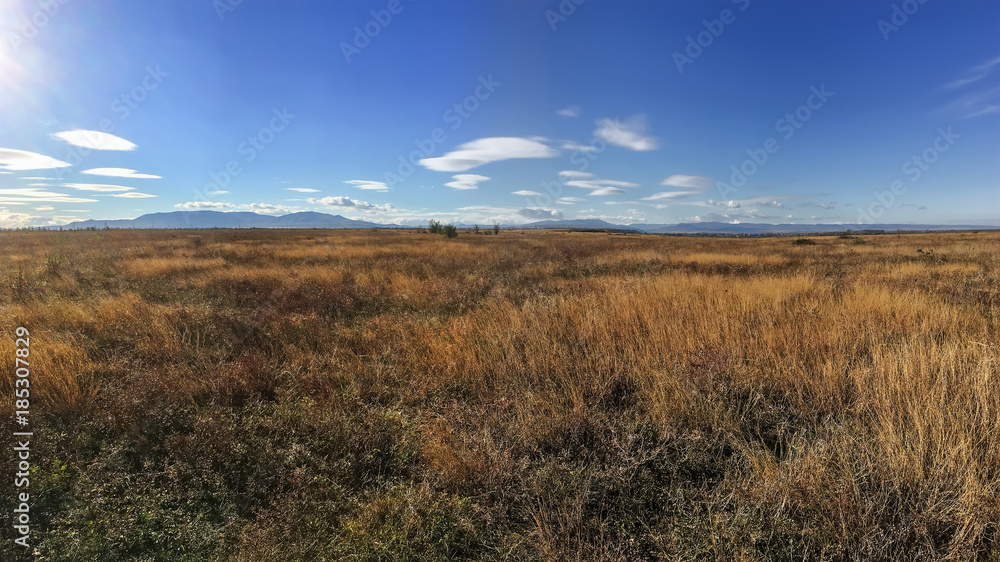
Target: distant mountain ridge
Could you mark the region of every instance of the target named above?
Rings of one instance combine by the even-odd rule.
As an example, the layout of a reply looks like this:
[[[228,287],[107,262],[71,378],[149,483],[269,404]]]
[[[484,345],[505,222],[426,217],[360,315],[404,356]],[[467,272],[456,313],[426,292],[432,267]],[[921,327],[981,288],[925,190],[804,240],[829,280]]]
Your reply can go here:
[[[279,216],[265,215],[249,212],[181,211],[146,214],[134,219],[90,220],[73,222],[61,227],[66,229],[109,228],[163,229],[208,228],[312,228],[342,229],[366,228],[409,228],[394,224],[385,224],[349,219],[342,216],[310,211]],[[626,225],[618,225],[599,219],[573,219],[569,220],[548,220],[516,225],[500,225],[505,229],[557,229],[629,231],[656,234],[798,234],[872,230],[891,232],[899,230],[977,230],[1000,229],[1000,226],[980,225],[873,224],[784,224],[704,222],[671,224],[651,224],[637,223]],[[471,228],[472,225],[457,225],[463,228]]]
[[[134,219],[96,220],[77,221],[64,226],[69,229],[103,228],[106,226],[111,228],[172,229],[197,228],[372,228],[399,228],[398,225],[385,225],[364,221],[348,219],[342,216],[315,212],[302,212],[279,216],[264,215],[251,212],[186,211],[146,214]]]

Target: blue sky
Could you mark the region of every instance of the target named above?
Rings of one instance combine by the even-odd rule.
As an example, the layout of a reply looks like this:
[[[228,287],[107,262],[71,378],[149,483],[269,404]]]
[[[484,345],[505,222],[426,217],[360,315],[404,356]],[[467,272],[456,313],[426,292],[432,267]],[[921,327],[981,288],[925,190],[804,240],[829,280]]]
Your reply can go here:
[[[420,224],[430,219],[481,224],[598,217],[619,224],[706,221],[788,223],[901,223],[1000,224],[1000,2],[791,2],[747,0],[717,2],[475,1],[390,0],[371,2],[187,0],[162,1],[0,0],[0,227],[58,224],[80,219],[122,218],[183,209],[248,210],[271,214],[315,210],[383,223]]]

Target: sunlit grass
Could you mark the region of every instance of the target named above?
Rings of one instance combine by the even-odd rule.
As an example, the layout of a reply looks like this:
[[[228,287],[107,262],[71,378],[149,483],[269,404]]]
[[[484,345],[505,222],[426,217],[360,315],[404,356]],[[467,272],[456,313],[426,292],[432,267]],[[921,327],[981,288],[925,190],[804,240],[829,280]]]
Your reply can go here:
[[[54,559],[311,559],[996,559],[1000,499],[1000,235],[990,233],[865,236],[863,245],[846,238],[815,237],[817,245],[794,245],[789,238],[739,239],[535,232],[445,238],[411,231],[111,231],[66,233],[1,233],[0,324],[8,335],[21,324],[32,331],[32,423],[37,424],[36,534],[41,554]],[[0,368],[13,372],[13,337],[0,337]],[[0,403],[11,414],[14,388],[10,378],[0,384]],[[0,501],[13,502],[7,485]]]

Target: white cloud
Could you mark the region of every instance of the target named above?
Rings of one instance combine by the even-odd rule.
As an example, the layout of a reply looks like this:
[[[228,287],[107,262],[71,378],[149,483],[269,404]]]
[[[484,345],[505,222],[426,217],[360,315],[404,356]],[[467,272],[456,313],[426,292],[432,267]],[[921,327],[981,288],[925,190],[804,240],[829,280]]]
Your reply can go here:
[[[305,193],[317,193],[320,191],[319,190],[311,188],[299,188],[294,187],[290,188],[285,188],[285,190],[298,192]]]
[[[52,181],[56,179],[56,178],[45,177],[39,176],[25,176],[20,178],[20,179],[25,180],[41,180]]]
[[[947,89],[956,89],[969,84],[974,83],[986,77],[986,74],[978,74],[967,78],[959,79],[950,82],[944,86]]]
[[[276,205],[268,203],[251,203],[242,205],[235,206],[236,210],[254,212],[254,213],[270,215],[282,215],[294,212],[301,209],[288,207],[283,205]]]
[[[578,202],[582,202],[587,200],[583,198],[573,197],[561,197],[556,200],[557,205],[558,204],[570,205]]]
[[[599,149],[592,145],[585,145],[581,144],[571,141],[564,141],[561,146],[562,149],[567,150],[577,151],[584,152],[595,152]]]
[[[203,201],[194,201],[192,202],[188,202],[175,204],[175,207],[183,210],[218,210],[231,208],[234,206],[230,203],[225,202]]]
[[[110,197],[127,198],[148,198],[157,197],[156,195],[137,192],[132,191],[132,192],[119,193],[111,194]]]
[[[602,196],[626,193],[623,188],[637,188],[641,185],[631,182],[596,178],[591,174],[576,172],[565,171],[560,173],[561,178],[566,186],[590,190],[589,196]],[[565,181],[565,177],[587,177],[592,179],[574,179],[569,181]]]
[[[454,181],[443,184],[457,190],[471,190],[478,189],[478,183],[481,182],[490,180],[490,178],[485,176],[473,174],[460,174],[452,176]]]
[[[992,68],[993,66],[1000,65],[1000,57],[997,57],[977,66],[971,69],[974,72],[984,72]]]
[[[197,201],[195,202],[187,202],[174,205],[176,208],[189,211],[210,210],[225,212],[238,211],[254,212],[255,213],[269,215],[281,215],[302,210],[302,209],[267,203],[253,203],[236,205],[228,202],[214,201]]]
[[[526,208],[516,211],[519,215],[525,218],[533,220],[559,220],[563,218],[563,213],[559,210],[553,210],[541,208]]]
[[[995,105],[988,105],[982,109],[965,116],[963,119],[967,119],[995,113],[1000,112],[1000,105],[993,104]]]
[[[703,190],[711,187],[712,182],[710,178],[700,176],[684,175],[671,175],[660,182],[660,185],[665,186],[679,187],[681,188]]]
[[[510,192],[514,195],[525,196],[539,196],[542,194],[536,191],[526,190],[520,190],[512,192]]]
[[[627,193],[622,189],[614,187],[603,187],[598,189],[593,190],[589,195],[594,196],[602,196]]]
[[[32,216],[26,213],[15,213],[4,208],[0,208],[0,227],[5,228],[15,228],[28,226],[33,218]]]
[[[595,174],[579,171],[569,170],[559,171],[558,174],[560,177],[580,179],[586,179],[595,177]]]
[[[161,179],[161,176],[136,172],[136,170],[124,168],[96,168],[83,171],[80,173],[87,174],[114,177],[118,177],[134,179]]]
[[[724,201],[718,201],[710,199],[705,202],[709,205],[715,206],[719,206],[734,209],[741,208],[741,203],[734,200]]]
[[[357,187],[358,189],[385,192],[389,191],[389,187],[386,183],[377,181],[361,180],[348,180],[343,183]]]
[[[603,189],[610,187],[626,187],[635,188],[640,187],[639,184],[616,180],[593,179],[591,180],[574,180],[565,182],[565,185],[568,186],[594,190]]]
[[[574,105],[558,110],[556,113],[561,116],[565,117],[574,118],[578,117],[580,113],[581,107],[576,105]]]
[[[47,169],[69,167],[72,165],[70,164],[41,154],[15,149],[0,148],[0,169],[17,171],[26,170]]]
[[[132,190],[135,188],[126,186],[103,184],[75,183],[67,183],[62,186],[80,190],[102,192],[122,192]]]
[[[54,207],[50,206],[42,206],[38,207],[35,207],[34,210],[39,211],[49,211],[54,210]]]
[[[648,201],[653,201],[670,200],[678,198],[686,197],[698,194],[700,192],[694,191],[673,191],[671,192],[659,192],[647,197],[641,198],[641,200]]]
[[[320,199],[314,198],[306,199],[309,203],[322,205],[331,207],[350,208],[366,211],[390,211],[394,207],[390,204],[378,205],[363,201],[351,199],[349,196],[329,196]]]
[[[129,151],[133,150],[138,146],[133,143],[120,137],[107,133],[90,130],[79,130],[63,131],[65,132],[54,133],[52,137],[66,142],[73,145],[89,149],[104,150]]]
[[[209,191],[208,194],[211,195],[221,195],[228,194],[231,192],[227,190],[217,190],[215,191]]]
[[[559,152],[537,140],[514,137],[493,137],[479,139],[460,145],[458,149],[440,157],[420,159],[419,164],[431,170],[446,172],[461,172],[484,164],[508,159],[523,158],[549,158],[558,156]]]
[[[645,222],[646,218],[644,213],[634,210],[625,210],[626,213],[633,213],[626,215],[611,215],[595,214],[595,209],[590,209],[579,212],[576,218],[583,219],[598,219],[615,224],[626,224],[638,222]]]
[[[631,117],[623,121],[616,119],[601,119],[596,122],[597,128],[594,132],[594,136],[603,139],[608,143],[636,151],[648,151],[655,150],[658,146],[657,138],[645,135],[647,125],[645,116],[640,114]]]
[[[96,199],[79,198],[71,197],[65,194],[56,192],[46,191],[39,188],[14,188],[12,189],[0,189],[0,204],[7,204],[18,205],[28,203],[34,203],[36,204],[46,202],[62,203],[69,202],[96,202]]]

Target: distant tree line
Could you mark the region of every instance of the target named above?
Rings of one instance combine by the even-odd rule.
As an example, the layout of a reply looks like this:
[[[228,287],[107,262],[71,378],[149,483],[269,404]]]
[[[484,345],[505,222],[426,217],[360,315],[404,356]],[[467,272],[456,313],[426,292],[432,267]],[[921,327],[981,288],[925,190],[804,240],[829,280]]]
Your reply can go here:
[[[433,234],[440,234],[448,238],[453,238],[458,236],[458,230],[452,223],[443,224],[437,220],[432,219],[428,221],[428,231]],[[490,230],[483,230],[477,225],[473,225],[472,234],[490,234]],[[500,230],[500,226],[499,222],[494,222],[492,228],[492,233],[497,236]]]

